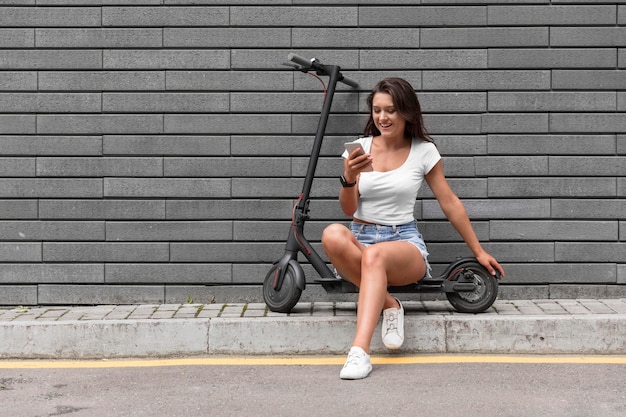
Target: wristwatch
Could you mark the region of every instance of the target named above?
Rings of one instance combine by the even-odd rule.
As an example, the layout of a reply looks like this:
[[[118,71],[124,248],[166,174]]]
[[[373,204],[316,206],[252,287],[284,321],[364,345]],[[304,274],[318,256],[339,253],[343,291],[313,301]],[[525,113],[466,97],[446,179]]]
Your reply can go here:
[[[356,179],[355,181],[351,183],[347,182],[346,178],[342,175],[339,177],[342,187],[354,187],[357,183]]]

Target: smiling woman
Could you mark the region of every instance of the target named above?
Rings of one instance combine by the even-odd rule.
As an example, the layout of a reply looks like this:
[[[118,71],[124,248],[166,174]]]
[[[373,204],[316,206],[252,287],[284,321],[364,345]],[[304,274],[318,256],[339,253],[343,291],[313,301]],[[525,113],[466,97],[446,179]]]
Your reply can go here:
[[[372,369],[369,353],[371,340],[381,312],[383,316],[382,331],[382,343],[389,349],[399,349],[404,341],[404,310],[400,301],[389,293],[388,287],[410,285],[430,275],[427,249],[414,217],[417,193],[426,180],[443,211],[464,240],[478,261],[491,274],[505,274],[498,262],[482,248],[474,231],[463,204],[450,188],[443,172],[441,156],[424,126],[420,104],[410,83],[400,78],[387,78],[377,84],[367,98],[370,116],[364,131],[366,136],[355,141],[363,147],[364,153],[357,150],[344,152],[344,165],[339,200],[343,212],[354,219],[349,228],[341,224],[332,224],[325,229],[322,236],[322,245],[331,262],[342,277],[359,288],[356,334],[346,362],[340,374],[341,379],[359,379],[367,377]]]
[[[364,134],[375,136],[380,135],[388,128],[390,123],[397,123],[396,129],[404,132],[405,136],[418,138],[423,140],[432,142],[427,130],[424,125],[421,106],[419,100],[413,98],[415,95],[414,89],[409,82],[401,78],[391,77],[383,80],[378,83],[370,94],[367,99],[367,103],[371,111],[371,116],[368,121],[364,130]],[[386,115],[390,116],[389,119],[382,118]]]

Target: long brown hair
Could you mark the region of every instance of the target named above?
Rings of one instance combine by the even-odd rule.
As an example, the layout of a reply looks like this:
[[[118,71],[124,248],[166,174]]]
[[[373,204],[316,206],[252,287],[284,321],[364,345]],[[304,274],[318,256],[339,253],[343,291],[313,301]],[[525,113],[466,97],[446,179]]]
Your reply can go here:
[[[386,93],[390,95],[392,99],[395,109],[406,120],[405,135],[410,138],[416,137],[429,142],[433,141],[424,125],[420,104],[414,89],[409,82],[401,78],[391,77],[379,81],[367,98],[367,102],[369,110],[369,117],[363,133],[367,136],[377,136],[381,133],[377,128],[373,119],[372,112],[373,98],[376,93]]]

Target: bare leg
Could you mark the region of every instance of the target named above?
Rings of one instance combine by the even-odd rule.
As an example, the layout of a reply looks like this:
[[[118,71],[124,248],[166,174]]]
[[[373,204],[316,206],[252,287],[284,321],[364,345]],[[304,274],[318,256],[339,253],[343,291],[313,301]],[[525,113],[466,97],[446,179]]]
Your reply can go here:
[[[343,225],[339,224],[330,224],[324,231],[322,237],[322,246],[330,261],[340,274],[347,280],[357,286],[360,286],[361,272],[361,257],[365,246],[358,242],[358,241],[349,229]]]
[[[426,266],[423,257],[417,248],[408,242],[384,242],[368,247],[363,253],[361,264],[362,272],[357,315],[357,331],[352,345],[361,347],[368,353],[373,334],[382,310],[389,307],[400,307],[387,290],[387,285],[407,285],[417,281],[417,277],[424,276]]]
[[[423,257],[417,248],[408,242],[385,242],[366,247],[359,243],[349,229],[342,225],[334,224],[326,228],[322,237],[322,243],[325,251],[331,261],[343,277],[360,288],[358,302],[356,335],[353,341],[353,346],[358,346],[369,354],[371,340],[380,315],[384,308],[399,307],[396,301],[387,290],[387,285],[407,285],[416,281],[424,275],[426,267]]]

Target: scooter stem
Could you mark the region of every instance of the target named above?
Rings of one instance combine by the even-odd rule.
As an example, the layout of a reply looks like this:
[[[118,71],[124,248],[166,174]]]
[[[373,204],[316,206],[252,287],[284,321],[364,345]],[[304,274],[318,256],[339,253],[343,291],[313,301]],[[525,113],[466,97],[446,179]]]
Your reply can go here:
[[[340,67],[332,65],[322,65],[324,72],[329,75],[329,81],[325,98],[319,120],[315,138],[304,183],[302,192],[304,201],[309,199],[312,185],[326,127],[329,116],[334,95],[337,83],[339,81]]]

